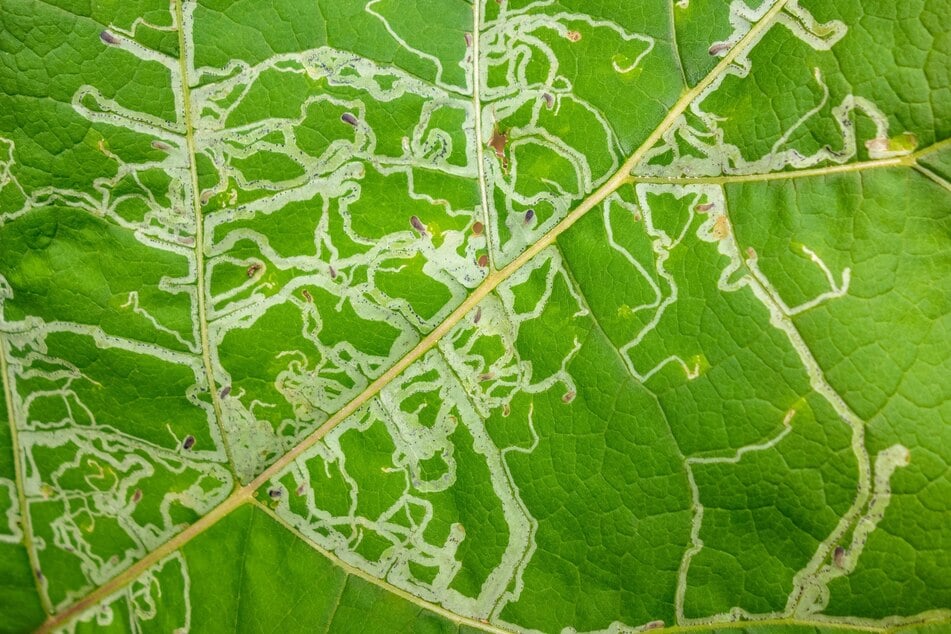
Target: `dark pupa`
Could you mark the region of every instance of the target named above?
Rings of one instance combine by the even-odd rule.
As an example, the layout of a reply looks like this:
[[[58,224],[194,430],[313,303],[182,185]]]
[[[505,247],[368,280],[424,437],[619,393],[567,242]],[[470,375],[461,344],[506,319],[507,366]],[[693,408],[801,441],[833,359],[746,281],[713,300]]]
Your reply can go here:
[[[273,499],[277,499],[281,497],[283,492],[279,489],[270,489],[268,492],[269,497]]]
[[[247,269],[246,274],[247,272],[247,277],[251,278],[263,268],[263,265],[259,263],[252,263]]]
[[[488,255],[484,254],[480,256],[479,257],[477,261],[478,266],[482,268],[487,268],[488,266]]]
[[[358,123],[358,119],[352,114],[348,112],[346,112],[341,115],[341,120],[349,125],[356,127]]]
[[[313,303],[314,299],[312,295],[307,289],[302,289],[301,293],[304,299],[309,303]]]
[[[563,395],[562,400],[564,403],[568,403],[572,402],[575,398],[576,396],[576,392],[574,391],[569,391]]]
[[[302,482],[297,486],[296,490],[296,494],[299,496],[303,495],[306,491],[308,487],[306,482]]]
[[[103,43],[110,45],[116,45],[120,43],[119,39],[112,34],[108,31],[102,31],[100,34],[100,38]]]
[[[231,393],[231,389],[232,389],[230,385],[222,387],[222,388],[219,393],[220,398],[225,398]]]
[[[132,497],[132,501],[133,503],[137,503],[142,499],[143,493],[141,489],[137,488],[134,492]]]
[[[477,307],[475,314],[473,318],[473,323],[477,325],[480,321],[482,316],[482,309],[481,307]]]
[[[709,55],[714,56],[718,56],[724,53],[730,48],[730,44],[727,42],[719,42],[712,45],[708,50]]]
[[[331,278],[332,279],[336,279],[337,275],[337,271],[336,270],[333,266],[329,266],[329,270],[328,271]]]
[[[531,209],[526,210],[524,214],[524,222],[527,226],[527,224],[531,224],[535,217],[534,209],[530,208]]]
[[[151,143],[151,147],[154,149],[168,152],[172,149],[170,145],[162,141],[158,140],[153,140]]]
[[[194,436],[188,435],[185,439],[183,443],[183,449],[190,450],[194,445],[196,440]]]
[[[836,566],[840,568],[844,567],[846,551],[842,546],[837,546],[834,550],[833,557],[833,561]]]
[[[427,233],[425,225],[422,222],[417,216],[413,215],[410,219],[410,223],[413,228],[421,235],[426,235]]]
[[[42,572],[39,568],[35,568],[35,572],[37,579],[41,580],[41,582],[45,578]]]
[[[481,235],[484,231],[484,226],[482,222],[477,221],[473,224],[472,229],[472,233],[477,236]]]
[[[547,92],[542,94],[542,98],[545,103],[547,108],[550,110],[554,107],[554,96]]]

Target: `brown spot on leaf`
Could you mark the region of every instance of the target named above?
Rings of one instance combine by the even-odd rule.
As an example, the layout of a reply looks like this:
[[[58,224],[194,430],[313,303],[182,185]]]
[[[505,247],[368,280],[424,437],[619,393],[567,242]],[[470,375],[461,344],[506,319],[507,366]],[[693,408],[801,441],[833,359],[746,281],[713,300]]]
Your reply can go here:
[[[577,42],[581,40],[582,36],[580,32],[576,31],[569,31],[565,34],[567,39],[572,42]]]
[[[252,263],[246,270],[247,277],[252,278],[260,271],[263,269],[263,265],[260,263]]]
[[[472,225],[472,233],[477,236],[482,235],[484,231],[484,226],[482,222],[476,222]]]
[[[500,130],[497,125],[493,128],[493,133],[488,143],[488,145],[494,152],[497,157],[501,159],[505,158],[504,153],[508,140],[508,133]]]
[[[309,303],[313,303],[314,299],[311,293],[306,289],[302,289],[301,293],[304,299]]]
[[[132,497],[132,501],[133,503],[137,503],[141,500],[143,496],[143,491],[139,488],[137,488],[134,492]]]
[[[729,225],[726,217],[721,215],[716,218],[712,231],[712,234],[715,239],[720,240],[726,238],[730,233]]]
[[[562,400],[564,403],[568,403],[572,402],[575,398],[576,396],[576,392],[572,390],[567,392],[563,395]]]
[[[478,266],[482,268],[487,268],[489,263],[487,254],[483,254],[479,256],[477,262]]]

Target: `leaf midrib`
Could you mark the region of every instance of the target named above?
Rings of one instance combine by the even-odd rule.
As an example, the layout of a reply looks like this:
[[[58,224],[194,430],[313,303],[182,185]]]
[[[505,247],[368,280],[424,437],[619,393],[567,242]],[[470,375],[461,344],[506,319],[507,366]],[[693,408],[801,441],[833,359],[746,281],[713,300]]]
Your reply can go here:
[[[203,367],[216,422],[230,467],[236,478],[238,471],[231,449],[224,423],[220,400],[215,380],[210,352],[206,303],[204,251],[204,227],[199,190],[190,90],[189,56],[186,51],[187,42],[185,38],[183,0],[174,0],[178,35],[179,53],[179,70],[182,95],[182,113],[185,134],[190,183],[189,191],[195,222],[195,246],[196,288],[195,292],[197,317],[199,329],[199,346],[201,350]]]

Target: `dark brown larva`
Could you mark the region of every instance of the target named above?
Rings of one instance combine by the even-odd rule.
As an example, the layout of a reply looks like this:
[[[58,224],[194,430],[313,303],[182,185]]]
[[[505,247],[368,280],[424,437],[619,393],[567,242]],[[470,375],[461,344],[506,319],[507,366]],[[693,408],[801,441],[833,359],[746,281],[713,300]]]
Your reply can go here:
[[[417,216],[413,215],[410,219],[410,223],[413,228],[421,235],[426,235],[427,231],[425,226],[422,222]]]
[[[833,561],[836,566],[840,568],[844,567],[846,551],[842,546],[837,546],[834,550],[833,557]]]

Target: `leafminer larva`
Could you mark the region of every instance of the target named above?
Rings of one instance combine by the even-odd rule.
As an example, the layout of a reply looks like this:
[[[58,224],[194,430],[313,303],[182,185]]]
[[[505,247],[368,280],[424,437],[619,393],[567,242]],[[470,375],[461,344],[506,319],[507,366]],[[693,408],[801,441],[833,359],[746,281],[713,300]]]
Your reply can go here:
[[[410,223],[413,228],[422,236],[426,235],[427,231],[425,226],[422,222],[416,215],[412,215],[410,219]]]

